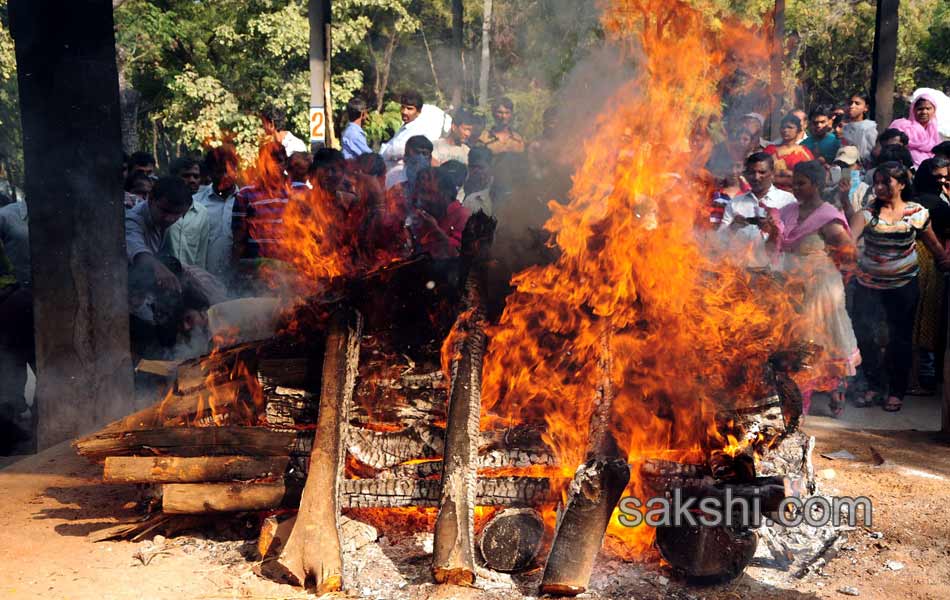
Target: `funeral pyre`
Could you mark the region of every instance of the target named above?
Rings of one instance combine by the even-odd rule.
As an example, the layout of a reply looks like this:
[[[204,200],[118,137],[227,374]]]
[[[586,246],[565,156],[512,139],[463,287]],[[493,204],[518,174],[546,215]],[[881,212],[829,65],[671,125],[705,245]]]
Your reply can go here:
[[[802,401],[792,377],[813,350],[788,334],[795,307],[787,286],[767,274],[753,273],[712,258],[693,230],[709,191],[697,168],[709,150],[695,146],[695,132],[720,112],[720,81],[768,55],[761,41],[739,22],[725,21],[688,3],[664,0],[614,0],[604,3],[603,29],[637,69],[637,78],[620,85],[593,129],[566,204],[552,203],[546,226],[557,258],[517,273],[499,318],[486,315],[485,281],[491,274],[492,220],[478,214],[468,221],[459,258],[410,257],[402,232],[406,206],[393,206],[365,177],[353,174],[353,196],[327,199],[318,189],[282,189],[291,198],[283,218],[283,284],[293,281],[294,302],[250,300],[266,340],[238,327],[207,356],[178,365],[162,401],[76,443],[79,453],[104,463],[105,481],[153,485],[158,516],[133,530],[141,536],[173,515],[250,512],[279,515],[263,535],[264,572],[325,592],[343,588],[341,515],[384,523],[410,519],[435,527],[431,572],[438,583],[472,584],[478,562],[503,572],[542,567],[541,592],[571,596],[586,590],[595,558],[602,549],[629,560],[654,560],[657,549],[672,566],[697,582],[735,578],[753,558],[756,534],[746,527],[624,527],[619,517],[620,498],[668,496],[757,498],[765,514],[779,510],[784,497],[808,492],[800,481],[776,473],[758,474],[758,461],[798,427]],[[266,146],[257,165],[244,176],[263,188],[285,186]]]

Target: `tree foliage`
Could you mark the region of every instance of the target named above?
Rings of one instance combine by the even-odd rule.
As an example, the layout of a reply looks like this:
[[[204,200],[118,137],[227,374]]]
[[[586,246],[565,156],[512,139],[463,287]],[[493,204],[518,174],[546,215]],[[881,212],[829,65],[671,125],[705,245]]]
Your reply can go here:
[[[874,0],[789,0],[787,7],[787,32],[798,40],[797,61],[791,63],[792,77],[800,83],[805,106],[820,103],[841,103],[854,91],[867,90],[870,84],[876,8]],[[897,64],[895,85],[899,94],[907,96],[917,87],[947,87],[947,70],[950,65],[946,51],[940,57],[941,47],[933,38],[934,33],[939,34],[940,10],[943,14],[944,31],[948,31],[946,0],[903,0],[900,5]]]

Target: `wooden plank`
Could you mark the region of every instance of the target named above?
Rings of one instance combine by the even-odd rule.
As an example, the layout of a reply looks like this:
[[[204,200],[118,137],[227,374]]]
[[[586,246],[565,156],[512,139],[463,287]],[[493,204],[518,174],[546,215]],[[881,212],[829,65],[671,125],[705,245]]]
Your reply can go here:
[[[275,478],[283,478],[290,457],[216,456],[190,457],[106,457],[103,476],[103,480],[108,483],[186,483],[236,481]]]

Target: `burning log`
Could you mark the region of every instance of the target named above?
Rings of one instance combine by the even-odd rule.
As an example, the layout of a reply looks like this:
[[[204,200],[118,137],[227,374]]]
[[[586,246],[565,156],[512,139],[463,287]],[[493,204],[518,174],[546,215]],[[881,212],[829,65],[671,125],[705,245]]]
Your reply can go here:
[[[466,281],[466,309],[459,318],[445,343],[459,345],[448,350],[458,355],[451,363],[451,388],[443,464],[441,501],[435,528],[433,562],[433,576],[438,583],[473,584],[475,580],[474,523],[478,458],[482,360],[487,340],[484,330],[484,319],[477,279],[474,275]],[[456,334],[462,338],[454,340]]]
[[[685,575],[690,582],[698,584],[713,584],[731,580],[740,575],[753,558],[757,545],[757,537],[754,532],[746,529],[725,527],[683,527],[658,527],[656,534],[656,543],[663,557],[678,571]]]
[[[210,456],[189,458],[175,457],[123,457],[114,456],[106,458],[102,479],[107,483],[185,483],[264,479],[278,477],[282,478],[290,457]]]
[[[341,503],[347,508],[403,507],[412,506],[439,506],[442,487],[440,480],[399,479],[381,480],[345,480],[341,486]],[[513,477],[499,477],[497,478],[478,478],[476,488],[476,492],[473,504],[480,506],[518,506],[523,507],[556,502],[558,498],[556,482],[545,478]]]
[[[570,486],[568,503],[559,520],[554,542],[545,569],[540,590],[542,594],[565,596],[575,596],[586,591],[595,559],[601,547],[612,512],[629,481],[630,473],[628,464],[620,459],[607,460],[590,460],[579,468]]]
[[[303,488],[299,481],[286,479],[280,482],[260,483],[184,483],[163,485],[163,510],[179,514],[206,514],[222,512],[243,512],[255,510],[294,509],[298,507]],[[395,479],[386,480],[370,479],[344,479],[339,486],[340,509],[361,508],[433,507],[440,505],[441,480]],[[479,478],[476,488],[475,505],[483,506],[525,507],[556,503],[559,497],[558,489],[563,486],[563,481],[524,477]],[[205,498],[214,500],[205,503]]]
[[[346,439],[347,450],[352,456],[365,465],[378,469],[393,467],[410,460],[436,457],[442,455],[444,443],[444,433],[442,429],[428,423],[418,421],[405,429],[394,432],[381,432],[353,427],[348,428]]]
[[[479,535],[478,546],[484,561],[489,568],[502,572],[522,572],[533,564],[539,553],[545,529],[541,516],[534,509],[507,509],[494,516],[483,528]]]
[[[575,596],[586,591],[595,559],[601,547],[611,515],[630,478],[630,469],[625,460],[614,458],[618,453],[615,442],[609,432],[609,423],[613,398],[611,378],[610,334],[605,332],[599,365],[601,382],[594,399],[594,406],[590,422],[590,436],[588,444],[588,461],[579,467],[569,488],[567,504],[559,517],[554,540],[545,569],[540,589],[542,594]]]
[[[319,594],[342,590],[342,562],[339,520],[339,484],[344,478],[344,455],[343,430],[348,420],[347,413],[354,389],[359,356],[359,345],[362,328],[362,317],[356,312],[342,307],[331,316],[326,342],[317,424],[307,481],[303,490],[297,522],[280,556],[271,565],[302,587],[311,577]]]

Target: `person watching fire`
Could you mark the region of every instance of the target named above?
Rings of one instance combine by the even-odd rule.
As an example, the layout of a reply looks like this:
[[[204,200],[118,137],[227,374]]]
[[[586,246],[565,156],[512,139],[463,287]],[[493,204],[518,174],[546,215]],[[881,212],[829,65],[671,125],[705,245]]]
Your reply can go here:
[[[458,167],[465,167],[456,161],[450,161],[436,169],[429,168],[422,170],[417,176],[413,189],[410,213],[407,223],[416,253],[425,253],[436,259],[456,258],[459,254],[464,227],[470,215],[469,211],[456,199],[459,187]]]
[[[437,140],[433,144],[432,162],[437,166],[450,160],[455,160],[467,165],[470,150],[469,143],[474,123],[474,115],[469,111],[463,108],[455,112],[453,120],[449,134]]]
[[[500,97],[492,104],[492,115],[495,123],[491,129],[483,133],[480,140],[482,144],[496,154],[507,153],[520,153],[525,151],[526,143],[523,137],[512,128],[512,123],[514,119],[514,105],[511,99],[507,97]]]
[[[764,267],[769,263],[764,244],[766,237],[762,228],[766,223],[767,209],[780,209],[795,202],[794,195],[774,187],[775,165],[772,155],[762,152],[751,154],[746,160],[744,177],[750,187],[749,191],[730,200],[723,213],[719,229],[720,236],[726,243],[729,253],[737,263],[750,267]]]

